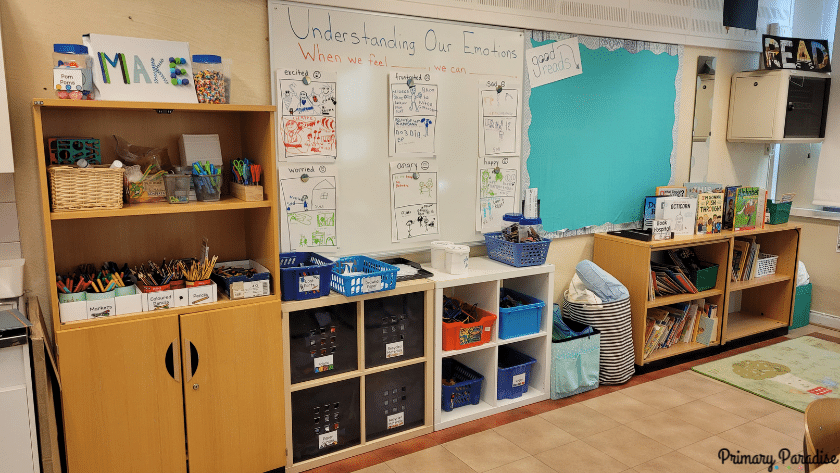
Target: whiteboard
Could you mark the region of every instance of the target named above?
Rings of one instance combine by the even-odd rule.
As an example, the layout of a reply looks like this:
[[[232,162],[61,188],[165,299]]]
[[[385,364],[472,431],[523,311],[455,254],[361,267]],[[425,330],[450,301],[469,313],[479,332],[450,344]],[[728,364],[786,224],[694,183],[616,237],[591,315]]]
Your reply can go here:
[[[468,244],[484,241],[482,234],[475,230],[479,115],[479,83],[497,82],[522,84],[524,48],[523,31],[403,16],[382,14],[269,0],[268,5],[272,97],[276,105],[277,69],[296,69],[313,78],[327,72],[337,73],[336,97],[337,187],[338,198],[336,222],[338,235],[337,255],[402,253],[428,248],[428,242],[405,241],[393,243],[391,229],[388,138],[389,134],[388,79],[390,73],[435,75],[439,78],[438,117],[434,159],[438,165],[439,239]],[[283,146],[278,131],[278,160],[282,160]]]

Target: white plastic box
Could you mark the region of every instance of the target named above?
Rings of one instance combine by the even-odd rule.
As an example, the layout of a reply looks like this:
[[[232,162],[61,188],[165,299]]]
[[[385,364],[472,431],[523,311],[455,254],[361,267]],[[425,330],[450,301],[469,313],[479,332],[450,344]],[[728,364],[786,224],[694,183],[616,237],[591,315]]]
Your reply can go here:
[[[23,294],[23,271],[25,259],[10,259],[8,260],[0,260],[0,298],[9,298],[18,297]]]

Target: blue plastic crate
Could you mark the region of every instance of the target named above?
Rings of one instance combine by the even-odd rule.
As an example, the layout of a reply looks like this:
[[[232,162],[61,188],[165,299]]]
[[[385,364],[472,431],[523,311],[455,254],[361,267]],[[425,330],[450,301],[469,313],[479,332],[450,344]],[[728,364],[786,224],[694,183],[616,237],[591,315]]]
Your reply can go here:
[[[509,295],[516,299],[525,303],[524,305],[510,308],[499,308],[499,338],[504,339],[509,339],[537,333],[540,331],[542,311],[545,306],[544,302],[534,297],[520,293],[510,289],[502,287],[500,293],[500,300]]]
[[[492,259],[517,267],[534,266],[544,264],[546,259],[550,243],[550,240],[543,240],[538,242],[516,243],[506,241],[502,236],[501,232],[485,233],[485,240],[488,256]]]
[[[498,368],[497,391],[497,399],[512,399],[521,397],[528,390],[532,365],[537,361],[534,358],[519,352],[507,346],[503,345],[498,347]]]
[[[329,294],[332,268],[334,263],[330,260],[316,253],[308,252],[280,253],[281,293],[281,299],[286,301],[312,299],[324,296]]]
[[[394,289],[396,284],[397,267],[365,256],[351,256],[340,258],[336,261],[332,269],[331,280],[332,289],[346,296],[351,296]],[[350,272],[363,274],[346,275],[342,274],[347,268],[349,263]]]
[[[441,402],[441,406],[443,410],[449,412],[456,408],[471,404],[475,405],[479,404],[482,384],[484,380],[483,376],[473,370],[453,359],[449,358],[442,358],[442,379],[454,379],[455,385],[442,385]]]

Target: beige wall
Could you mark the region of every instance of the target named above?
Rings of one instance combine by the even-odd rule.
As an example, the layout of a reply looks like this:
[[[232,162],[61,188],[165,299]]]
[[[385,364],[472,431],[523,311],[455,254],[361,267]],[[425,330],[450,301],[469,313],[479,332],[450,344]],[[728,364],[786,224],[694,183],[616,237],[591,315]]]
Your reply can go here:
[[[267,9],[265,0],[150,1],[115,0],[107,3],[88,0],[76,2],[71,10],[56,9],[55,3],[42,0],[7,0],[0,4],[0,12],[15,160],[15,186],[21,220],[21,238],[24,256],[27,260],[26,286],[44,301],[52,287],[49,275],[45,274],[43,227],[40,214],[30,99],[50,95],[52,43],[80,42],[82,34],[90,32],[151,38],[161,38],[190,42],[191,52],[217,54],[233,60],[232,102],[247,104],[270,104]],[[728,111],[729,81],[721,79],[716,83],[708,180],[764,185],[766,162],[762,145],[725,143],[725,134]],[[757,54],[686,46],[684,60],[688,66],[683,76],[676,169],[671,182],[681,183],[689,179],[691,135],[695,80],[692,71],[698,55],[717,56],[717,71],[721,78],[730,77],[733,72],[756,68]],[[826,262],[812,271],[815,286],[814,307],[830,313],[840,313],[837,307],[827,302],[832,294],[837,300],[838,286],[830,275],[828,253],[836,269],[837,261],[833,246],[825,244],[834,226],[808,222],[802,245],[815,245],[802,253],[815,262]],[[582,236],[553,241],[548,260],[557,266],[555,298],[560,299],[572,276],[576,262],[592,258],[593,236]]]
[[[836,251],[838,240],[838,221],[811,218],[791,217],[790,221],[803,226],[800,247],[800,259],[805,265],[809,273],[812,286],[812,310],[835,316],[840,316],[840,254]]]

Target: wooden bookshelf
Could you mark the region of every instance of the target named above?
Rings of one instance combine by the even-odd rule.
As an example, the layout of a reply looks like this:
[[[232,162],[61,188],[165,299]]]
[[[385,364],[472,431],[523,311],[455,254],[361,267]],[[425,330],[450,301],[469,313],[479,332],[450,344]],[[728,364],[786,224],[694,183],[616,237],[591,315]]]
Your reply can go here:
[[[648,309],[700,299],[718,305],[719,324],[716,345],[789,325],[793,306],[794,287],[800,230],[800,226],[789,224],[769,225],[763,229],[677,237],[671,240],[657,241],[639,241],[606,234],[595,234],[593,261],[614,276],[627,287],[630,294],[633,337],[636,364],[640,365],[707,348],[699,343],[678,343],[666,349],[659,349],[644,359],[643,354],[646,313]],[[702,261],[718,264],[719,268],[716,283],[712,289],[694,294],[686,294],[658,297],[654,300],[648,300],[648,287],[650,279],[650,262],[654,253],[691,246]],[[755,236],[761,252],[778,256],[776,274],[739,282],[730,281],[734,239],[742,236]],[[741,291],[742,295],[740,312],[730,305],[732,293]]]

